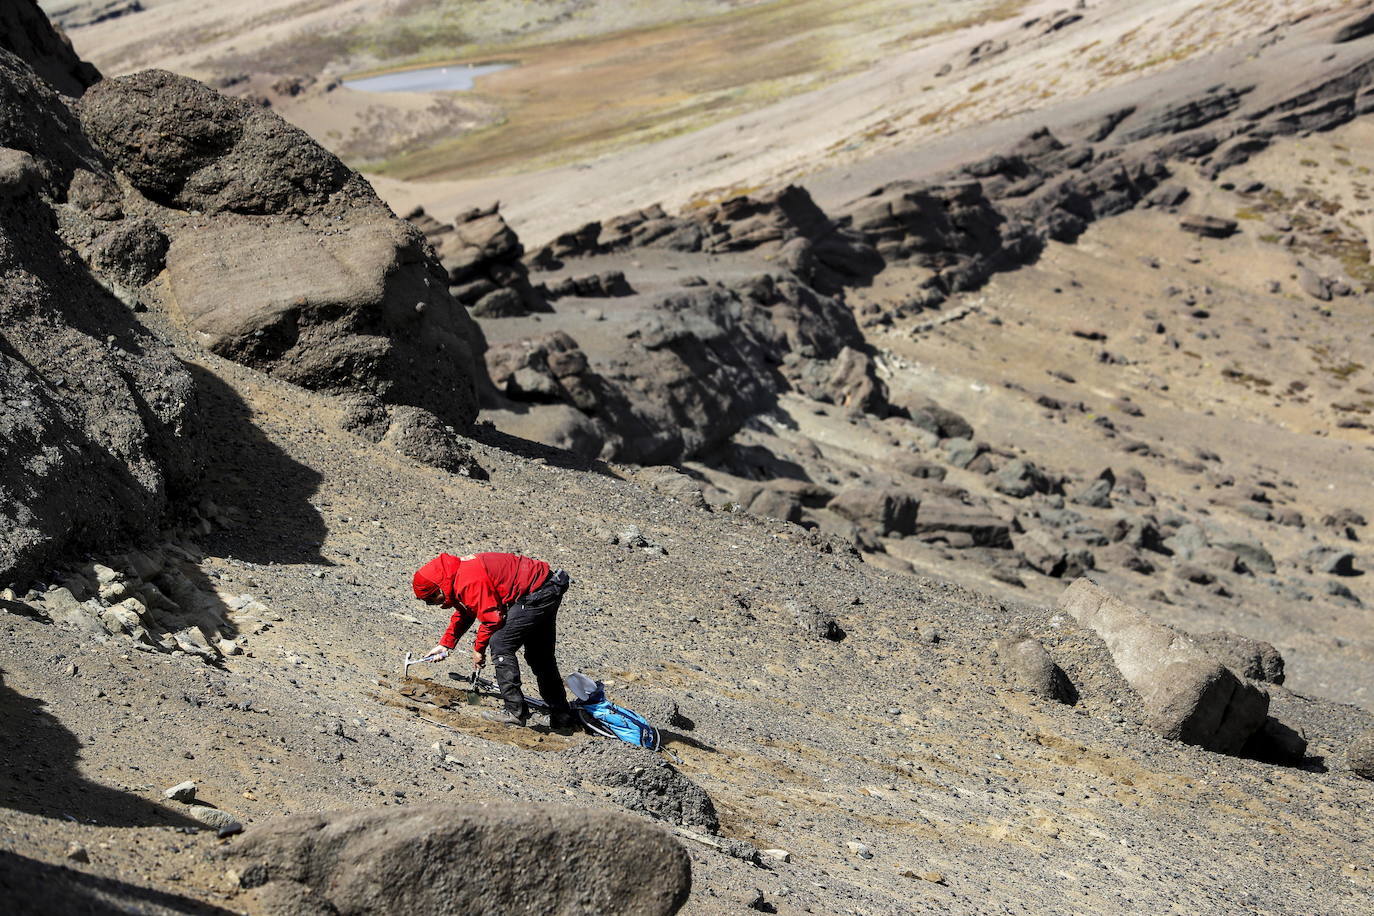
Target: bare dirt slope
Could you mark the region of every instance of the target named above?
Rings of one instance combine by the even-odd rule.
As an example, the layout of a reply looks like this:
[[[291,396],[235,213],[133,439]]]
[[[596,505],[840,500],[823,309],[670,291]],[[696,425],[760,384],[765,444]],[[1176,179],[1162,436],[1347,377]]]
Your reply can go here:
[[[410,568],[439,548],[524,550],[568,568],[578,581],[562,611],[562,657],[643,706],[672,697],[695,727],[667,733],[681,770],[712,796],[725,836],[791,852],[791,861],[760,868],[690,842],[696,875],[687,913],[733,912],[759,891],[778,912],[1118,912],[1146,905],[1168,911],[1184,887],[1192,912],[1363,913],[1372,887],[1358,851],[1364,791],[1342,773],[1299,770],[1209,754],[1142,734],[1128,692],[1073,622],[942,585],[869,569],[855,558],[798,544],[793,527],[685,506],[632,482],[629,471],[572,467],[559,455],[499,444],[475,446],[490,483],[425,469],[336,429],[330,403],[225,362],[195,358],[222,386],[206,407],[216,460],[205,491],[244,522],[197,538],[194,567],[222,600],[248,594],[265,606],[237,635],[242,651],[217,666],[88,638],[19,613],[4,616],[5,858],[65,865],[64,884],[93,889],[112,878],[115,899],[174,910],[243,906],[213,851],[224,841],[178,833],[189,809],[161,798],[161,789],[192,778],[199,798],[252,824],[288,812],[380,805],[443,805],[490,798],[602,807],[608,791],[570,776],[565,751],[592,738],[496,729],[450,699],[446,667],[424,668],[410,686],[397,678],[400,654],[430,644],[443,621],[406,597]],[[991,639],[1021,625],[1042,635],[1083,692],[1075,709],[1009,689],[989,655]],[[1295,697],[1282,713],[1308,729],[1312,753],[1334,759],[1367,715],[1306,709]],[[848,635],[839,643],[809,637],[793,623],[790,598],[833,614]],[[610,545],[601,532],[632,523],[667,553]],[[70,842],[84,845],[90,864],[63,860]]]
[[[342,383],[312,391],[208,353],[168,295],[172,266],[118,291],[194,382],[205,473],[153,537],[61,563],[0,597],[0,891],[22,911],[303,912],[226,857],[274,817],[308,811],[525,803],[629,812],[675,832],[693,859],[688,913],[1368,913],[1374,880],[1364,849],[1372,795],[1351,740],[1373,728],[1367,546],[1369,366],[1368,45],[1329,42],[1354,5],[1257,2],[1011,6],[1016,18],[890,45],[848,78],[826,69],[822,86],[669,140],[626,148],[618,135],[588,167],[549,168],[512,146],[500,166],[534,171],[447,185],[390,185],[388,200],[421,200],[443,223],[414,214],[432,298],[394,311],[477,316],[472,370],[487,416],[463,436],[431,425],[451,471],[405,458],[398,413]],[[668,756],[635,755],[589,736],[493,726],[467,700],[460,661],[399,673],[401,655],[432,645],[445,618],[409,597],[411,572],[437,551],[511,550],[544,557],[577,580],[561,612],[560,658],[663,726]],[[1216,677],[1269,704],[1253,741],[1224,756],[1160,737],[1150,692],[1128,684],[1102,637],[1056,607],[1066,583],[1082,573],[1178,628],[1254,636]],[[231,27],[258,58],[333,14],[371,25],[372,6],[262,5],[248,24],[224,24],[222,9],[148,2],[148,10],[71,30],[110,39],[106,68],[229,52]],[[197,625],[151,639],[111,605],[121,595],[164,589]],[[631,417],[679,467],[639,467],[594,459],[642,443],[605,426],[606,417]],[[623,35],[574,17],[527,31],[558,51]],[[1317,99],[1293,101],[1307,83],[1253,75],[1269,62],[1300,63]],[[758,23],[774,4],[691,8]],[[41,198],[66,220],[81,201],[63,182]],[[553,414],[567,421],[569,451],[537,444]],[[133,200],[125,161],[98,204]],[[195,240],[197,224],[238,225],[196,210],[172,227]],[[498,196],[529,250],[493,210],[453,211]],[[314,215],[290,224],[315,239],[340,228]],[[679,28],[654,4],[643,35]],[[198,803],[171,801],[163,791],[189,778]],[[141,20],[161,37],[137,50],[127,37]],[[1257,131],[1272,143],[1217,166]],[[902,39],[911,22],[879,20],[873,28]],[[38,196],[19,169],[5,186]],[[816,193],[776,186],[802,175]],[[554,238],[595,218],[597,232]],[[85,245],[68,260],[85,277]]]

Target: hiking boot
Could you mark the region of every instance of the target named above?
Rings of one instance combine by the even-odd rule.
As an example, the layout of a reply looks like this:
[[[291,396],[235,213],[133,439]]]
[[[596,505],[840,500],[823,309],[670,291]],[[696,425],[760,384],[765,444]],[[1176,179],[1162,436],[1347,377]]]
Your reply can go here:
[[[481,718],[487,721],[496,723],[512,727],[526,727],[526,720],[504,709],[499,711],[489,711],[481,714]]]
[[[576,715],[570,712],[558,712],[550,713],[549,718],[549,725],[550,729],[555,731],[576,730],[580,725],[580,721]]]

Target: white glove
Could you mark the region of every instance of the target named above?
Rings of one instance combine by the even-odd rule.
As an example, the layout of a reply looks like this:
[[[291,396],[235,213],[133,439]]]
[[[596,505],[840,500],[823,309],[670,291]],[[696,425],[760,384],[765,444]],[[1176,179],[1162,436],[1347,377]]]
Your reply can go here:
[[[440,645],[436,645],[424,656],[419,660],[422,662],[435,662],[444,660],[448,658],[450,651],[447,647]]]

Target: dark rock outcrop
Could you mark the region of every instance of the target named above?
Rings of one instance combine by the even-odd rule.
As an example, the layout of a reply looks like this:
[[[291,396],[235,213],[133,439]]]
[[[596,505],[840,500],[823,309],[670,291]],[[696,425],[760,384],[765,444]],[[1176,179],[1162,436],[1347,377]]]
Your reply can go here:
[[[651,751],[616,741],[586,741],[561,753],[576,779],[613,789],[613,800],[629,810],[681,826],[702,829],[712,833],[719,829],[719,819],[714,805],[705,791],[677,770],[665,759]]]
[[[52,25],[35,0],[13,0],[0,6],[0,48],[25,61],[38,77],[65,96],[77,97],[102,78],[96,67],[76,56],[67,37]]]
[[[418,230],[395,218],[362,178],[305,135],[270,112],[224,96],[195,81],[161,70],[103,81],[79,102],[84,131],[137,191],[122,202],[122,210],[152,222],[167,239],[166,262],[170,311],[211,351],[307,388],[339,393],[366,391],[389,403],[425,408],[446,424],[464,429],[476,416],[481,364],[473,358],[483,347],[480,332],[447,292],[444,273]],[[116,259],[117,272],[129,283],[157,268],[157,236],[144,229],[128,258]]]
[[[780,252],[780,260],[804,282],[824,292],[834,292],[844,286],[866,282],[883,267],[883,260],[863,236],[833,220],[817,206],[804,188],[791,186],[755,195],[740,195],[674,218],[657,205],[600,223],[591,223],[558,238],[532,255],[531,263],[551,269],[565,258],[643,247],[716,254],[720,253],[759,250]]]
[[[522,261],[524,246],[500,214],[498,203],[487,207],[470,209],[457,215],[453,224],[443,224],[432,218],[421,207],[411,211],[406,218],[424,234],[437,253],[446,272],[454,297],[469,308],[474,316],[494,318],[523,316],[530,313],[551,311],[544,293],[532,285],[528,277],[528,269]]]
[[[318,212],[347,187],[350,199],[376,198],[363,180],[305,134],[269,111],[220,94],[201,83],[163,70],[149,70],[105,81],[81,98],[80,115],[86,134],[144,196],[165,206],[211,214],[226,211],[248,214],[309,214]]]
[[[14,55],[0,50],[0,491],[0,581],[25,580],[66,552],[97,549],[152,534],[175,496],[192,485],[199,470],[195,384],[168,344],[138,325],[126,306],[107,293],[59,233],[58,209],[77,161],[109,181],[110,175],[82,139],[79,125],[57,94]]]

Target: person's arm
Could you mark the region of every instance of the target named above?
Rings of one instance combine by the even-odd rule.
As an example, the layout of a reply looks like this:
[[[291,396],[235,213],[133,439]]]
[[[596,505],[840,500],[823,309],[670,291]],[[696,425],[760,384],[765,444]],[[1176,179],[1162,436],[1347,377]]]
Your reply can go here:
[[[470,627],[475,619],[475,615],[468,611],[466,607],[459,606],[452,615],[448,626],[438,644],[450,650],[456,647],[457,643]]]
[[[483,575],[464,583],[459,596],[465,606],[473,609],[475,618],[480,622],[474,643],[473,654],[474,668],[481,668],[485,663],[485,650],[492,636],[504,623],[504,618],[499,600],[489,576]]]
[[[475,617],[464,608],[460,606],[452,615],[448,626],[438,643],[419,660],[427,662],[436,662],[446,659],[459,640],[470,627]]]
[[[494,634],[504,623],[504,617],[499,608],[493,608],[487,615],[483,615],[477,631],[474,643],[474,651],[477,656],[484,658],[487,645]]]

